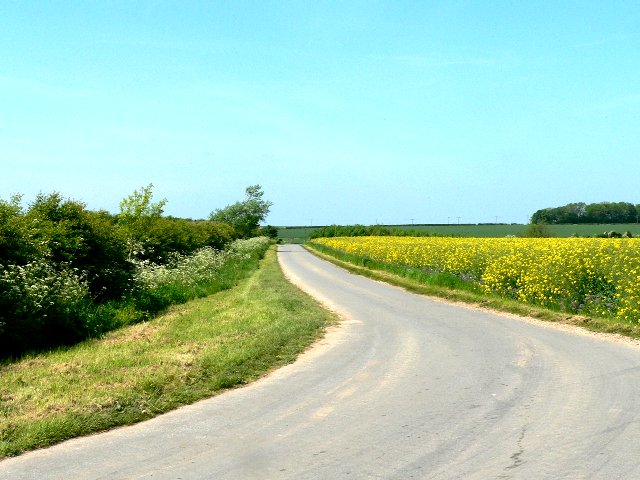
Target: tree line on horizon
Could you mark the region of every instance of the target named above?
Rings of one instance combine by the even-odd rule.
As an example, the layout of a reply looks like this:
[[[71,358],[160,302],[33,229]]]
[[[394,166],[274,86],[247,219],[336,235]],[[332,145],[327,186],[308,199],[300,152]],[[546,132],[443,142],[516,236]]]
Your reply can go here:
[[[640,204],[634,204],[627,202],[603,202],[587,204],[582,202],[577,202],[558,207],[540,209],[533,214],[531,218],[531,224],[619,224],[638,223],[640,218]]]

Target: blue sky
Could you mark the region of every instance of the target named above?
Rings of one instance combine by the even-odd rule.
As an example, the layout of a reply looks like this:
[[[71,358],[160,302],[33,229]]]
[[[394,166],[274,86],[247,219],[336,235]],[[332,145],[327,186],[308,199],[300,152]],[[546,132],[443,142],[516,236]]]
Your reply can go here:
[[[0,199],[21,192],[27,204],[39,192],[54,193],[85,202],[89,208],[117,212],[120,199],[153,182],[156,199],[167,198],[166,214],[203,219],[213,210],[243,198],[245,186],[260,184],[274,205],[266,222],[274,225],[403,223],[490,222],[526,222],[535,210],[575,202],[626,201],[640,204],[640,9],[635,1],[290,1],[64,1],[1,1],[0,11]]]

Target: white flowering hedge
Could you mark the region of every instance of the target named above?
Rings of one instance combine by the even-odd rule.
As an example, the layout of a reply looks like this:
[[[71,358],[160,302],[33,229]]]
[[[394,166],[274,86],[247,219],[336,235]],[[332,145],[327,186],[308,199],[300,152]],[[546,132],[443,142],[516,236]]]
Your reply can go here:
[[[246,240],[235,240],[224,251],[205,246],[189,255],[174,254],[165,264],[160,265],[145,261],[136,261],[133,286],[122,300],[106,303],[94,302],[84,274],[67,264],[55,264],[43,258],[23,265],[0,265],[0,357],[23,353],[28,350],[75,342],[125,324],[148,318],[169,305],[212,293],[231,286],[242,276],[242,269],[263,256],[270,243],[267,237],[259,237]]]
[[[271,241],[266,237],[256,237],[245,240],[237,240],[233,242],[224,250],[217,250],[210,247],[204,247],[189,255],[174,254],[167,263],[161,265],[144,261],[137,264],[138,268],[135,274],[135,283],[142,289],[148,291],[158,290],[167,287],[179,288],[192,287],[214,281],[218,278],[223,267],[232,261],[240,261],[249,259],[253,255],[262,256]]]

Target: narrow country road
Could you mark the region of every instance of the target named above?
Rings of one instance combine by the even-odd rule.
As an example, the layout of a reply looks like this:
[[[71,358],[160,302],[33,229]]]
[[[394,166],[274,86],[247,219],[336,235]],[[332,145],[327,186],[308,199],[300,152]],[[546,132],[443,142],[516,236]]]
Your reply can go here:
[[[348,273],[314,257],[299,246],[285,245],[278,251],[282,267],[291,280],[343,316],[344,321],[296,363],[283,368],[261,381],[170,413],[144,423],[69,442],[0,462],[0,479],[399,479],[640,479],[640,348],[634,344],[554,328],[433,300]]]

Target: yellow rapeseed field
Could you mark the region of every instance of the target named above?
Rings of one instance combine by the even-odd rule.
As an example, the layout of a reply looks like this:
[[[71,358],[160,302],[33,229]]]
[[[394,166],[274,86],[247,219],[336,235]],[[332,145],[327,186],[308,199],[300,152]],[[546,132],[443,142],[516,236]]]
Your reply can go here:
[[[570,311],[615,317],[630,321],[640,321],[640,239],[560,238],[454,238],[432,237],[338,237],[315,239],[314,242],[349,253],[388,263],[395,263],[424,269],[430,272],[446,272],[467,280],[478,282],[486,292],[494,292],[526,302],[547,306],[559,306]]]

